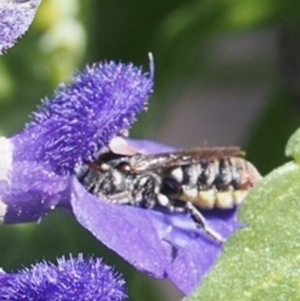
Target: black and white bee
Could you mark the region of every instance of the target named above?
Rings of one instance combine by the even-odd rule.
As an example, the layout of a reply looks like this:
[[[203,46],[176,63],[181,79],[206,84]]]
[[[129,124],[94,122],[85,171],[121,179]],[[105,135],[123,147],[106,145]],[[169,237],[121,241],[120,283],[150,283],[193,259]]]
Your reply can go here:
[[[243,158],[244,154],[238,147],[216,147],[214,148],[198,148],[187,150],[148,155],[137,153],[132,156],[117,155],[112,152],[101,154],[94,162],[85,164],[77,176],[79,180],[89,192],[111,203],[135,206],[148,209],[165,210],[171,212],[188,213],[198,227],[217,241],[222,241],[218,234],[208,227],[201,211],[215,209],[230,209],[241,203],[249,190],[262,178],[254,166]]]

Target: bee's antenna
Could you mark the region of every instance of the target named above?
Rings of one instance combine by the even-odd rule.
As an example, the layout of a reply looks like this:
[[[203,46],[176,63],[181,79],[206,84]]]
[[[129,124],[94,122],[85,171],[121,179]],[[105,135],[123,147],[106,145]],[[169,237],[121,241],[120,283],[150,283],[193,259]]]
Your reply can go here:
[[[150,51],[148,54],[149,61],[150,77],[151,80],[154,80],[154,74],[155,70],[154,63],[154,58],[152,53]]]

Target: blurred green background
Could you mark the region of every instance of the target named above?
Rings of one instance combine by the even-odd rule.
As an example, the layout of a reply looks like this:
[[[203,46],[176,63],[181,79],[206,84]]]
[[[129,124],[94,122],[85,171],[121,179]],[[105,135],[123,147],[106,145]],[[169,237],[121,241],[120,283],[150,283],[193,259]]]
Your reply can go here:
[[[113,59],[143,65],[146,71],[149,67],[148,52],[152,52],[155,58],[156,80],[155,92],[150,103],[149,111],[143,114],[132,129],[131,136],[139,138],[149,138],[180,147],[189,147],[206,144],[211,145],[240,145],[247,151],[248,157],[264,175],[287,160],[284,156],[284,147],[288,138],[299,125],[300,103],[300,3],[275,0],[142,0],[44,0],[28,33],[0,59],[0,135],[11,135],[21,130],[28,120],[28,116],[44,96],[50,96],[59,82],[69,79],[74,71],[94,62]],[[38,225],[0,226],[0,266],[8,270],[32,263],[41,259],[51,259],[63,254],[83,252],[103,257],[125,275],[131,301],[158,301],[179,300],[181,295],[166,282],[154,281],[138,273],[104,247],[66,214],[58,213],[50,216]]]

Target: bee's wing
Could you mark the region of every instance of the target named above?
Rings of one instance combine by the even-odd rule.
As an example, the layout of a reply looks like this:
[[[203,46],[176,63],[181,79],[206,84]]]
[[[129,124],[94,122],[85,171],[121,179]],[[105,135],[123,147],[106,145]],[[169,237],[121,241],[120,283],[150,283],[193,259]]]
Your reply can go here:
[[[238,147],[200,147],[191,149],[174,152],[149,155],[144,155],[136,156],[132,158],[131,165],[134,170],[138,172],[148,170],[154,170],[174,167],[195,164],[199,162],[204,159],[211,160],[219,159],[227,157],[242,157],[246,154]]]

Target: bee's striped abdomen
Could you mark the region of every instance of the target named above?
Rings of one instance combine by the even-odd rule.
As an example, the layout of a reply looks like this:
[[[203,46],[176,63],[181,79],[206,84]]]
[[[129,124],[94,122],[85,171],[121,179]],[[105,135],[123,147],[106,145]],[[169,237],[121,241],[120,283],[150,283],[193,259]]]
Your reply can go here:
[[[261,178],[252,164],[241,158],[235,157],[227,157],[219,159],[203,159],[196,164],[187,165],[182,167],[181,166],[168,170],[165,175],[163,191],[171,197],[186,202],[191,202],[202,209],[210,209],[214,208],[225,209],[229,209],[240,203],[247,193],[250,188],[254,186],[257,181]]]

